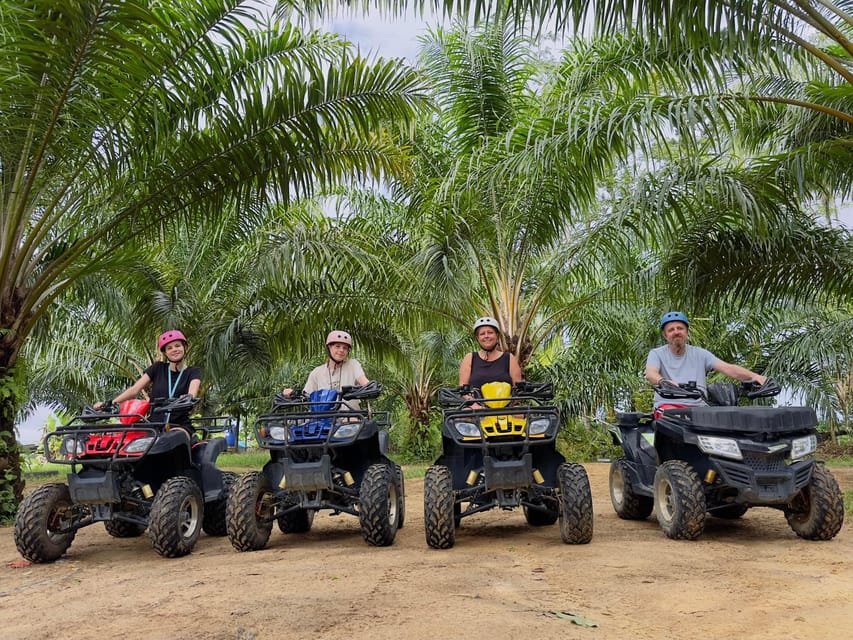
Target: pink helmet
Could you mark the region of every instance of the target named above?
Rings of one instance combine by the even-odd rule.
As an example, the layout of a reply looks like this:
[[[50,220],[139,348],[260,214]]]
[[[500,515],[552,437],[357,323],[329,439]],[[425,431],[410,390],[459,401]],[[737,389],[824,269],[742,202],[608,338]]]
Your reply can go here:
[[[326,347],[334,343],[342,343],[352,347],[352,339],[349,333],[343,331],[337,330],[332,330],[328,335],[326,339]]]
[[[161,352],[163,352],[167,344],[177,340],[183,341],[185,349],[188,347],[188,341],[182,332],[178,331],[168,331],[161,334],[158,339],[158,347]]]

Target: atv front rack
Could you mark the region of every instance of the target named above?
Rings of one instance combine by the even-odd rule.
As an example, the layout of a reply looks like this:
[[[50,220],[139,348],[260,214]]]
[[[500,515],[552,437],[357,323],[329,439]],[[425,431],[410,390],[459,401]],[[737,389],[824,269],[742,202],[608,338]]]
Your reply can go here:
[[[165,425],[148,423],[97,425],[77,424],[73,422],[49,434],[45,440],[45,456],[49,462],[68,465],[83,464],[108,467],[119,461],[135,460],[144,457],[155,444],[160,434],[164,432]]]
[[[260,416],[254,428],[256,438],[260,448],[276,450],[285,450],[292,447],[307,448],[326,448],[333,445],[345,445],[356,440],[364,427],[369,424],[379,429],[387,429],[390,425],[389,411],[354,410],[344,399],[333,402],[331,409],[320,411],[311,409],[319,405],[328,406],[330,403],[315,403],[308,401],[287,404],[288,411],[281,411]]]

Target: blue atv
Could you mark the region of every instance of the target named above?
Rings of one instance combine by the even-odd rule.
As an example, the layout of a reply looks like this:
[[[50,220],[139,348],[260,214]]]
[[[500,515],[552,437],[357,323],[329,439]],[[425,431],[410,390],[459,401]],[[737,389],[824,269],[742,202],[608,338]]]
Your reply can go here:
[[[270,450],[270,458],[261,471],[248,473],[239,479],[229,497],[226,516],[228,537],[236,550],[241,551],[259,550],[266,546],[275,522],[282,533],[304,533],[311,529],[315,513],[322,509],[332,510],[333,515],[347,513],[358,517],[362,534],[367,543],[376,546],[391,546],[405,516],[403,471],[387,455],[389,419],[387,413],[361,408],[355,401],[376,399],[382,392],[381,385],[372,381],[362,386],[344,387],[340,392],[329,389],[315,391],[307,397],[298,392],[289,398],[279,394],[275,396],[271,413],[259,417],[255,431],[259,447]]]

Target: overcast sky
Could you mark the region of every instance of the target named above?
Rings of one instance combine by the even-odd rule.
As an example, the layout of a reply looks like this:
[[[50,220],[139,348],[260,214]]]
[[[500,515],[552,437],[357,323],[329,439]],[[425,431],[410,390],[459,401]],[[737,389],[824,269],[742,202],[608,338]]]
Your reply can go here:
[[[394,21],[385,20],[377,16],[369,18],[363,17],[348,18],[340,17],[328,20],[324,25],[325,30],[339,34],[360,47],[363,53],[375,53],[387,58],[406,58],[413,64],[416,60],[419,47],[418,37],[426,34],[428,29],[436,27],[438,23],[433,16],[423,19],[412,16]]]

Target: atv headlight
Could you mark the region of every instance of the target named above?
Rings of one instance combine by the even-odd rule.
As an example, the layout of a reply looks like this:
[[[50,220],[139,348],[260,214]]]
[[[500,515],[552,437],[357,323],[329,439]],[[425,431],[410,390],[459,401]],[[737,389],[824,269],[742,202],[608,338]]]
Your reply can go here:
[[[82,456],[85,452],[85,445],[82,440],[72,437],[65,437],[61,442],[59,451],[60,455],[69,456],[75,453]]]
[[[458,433],[464,437],[477,437],[481,436],[479,428],[476,424],[469,422],[456,422],[454,425]]]
[[[362,422],[347,422],[337,428],[334,433],[334,439],[347,439],[356,436],[362,427]]]
[[[286,430],[284,426],[273,426],[269,428],[269,437],[274,440],[284,441],[286,438]]]
[[[805,437],[794,439],[791,443],[791,459],[797,459],[814,452],[817,446],[817,439],[816,435],[810,435]]]
[[[550,425],[550,419],[546,417],[542,417],[534,420],[530,422],[528,429],[529,435],[540,435],[546,432]]]
[[[137,438],[125,446],[123,450],[124,454],[129,454],[144,453],[151,445],[154,439],[154,436],[147,436],[145,437]]]
[[[699,449],[705,453],[738,460],[742,460],[743,457],[736,440],[729,438],[724,438],[700,435],[698,438]]]

